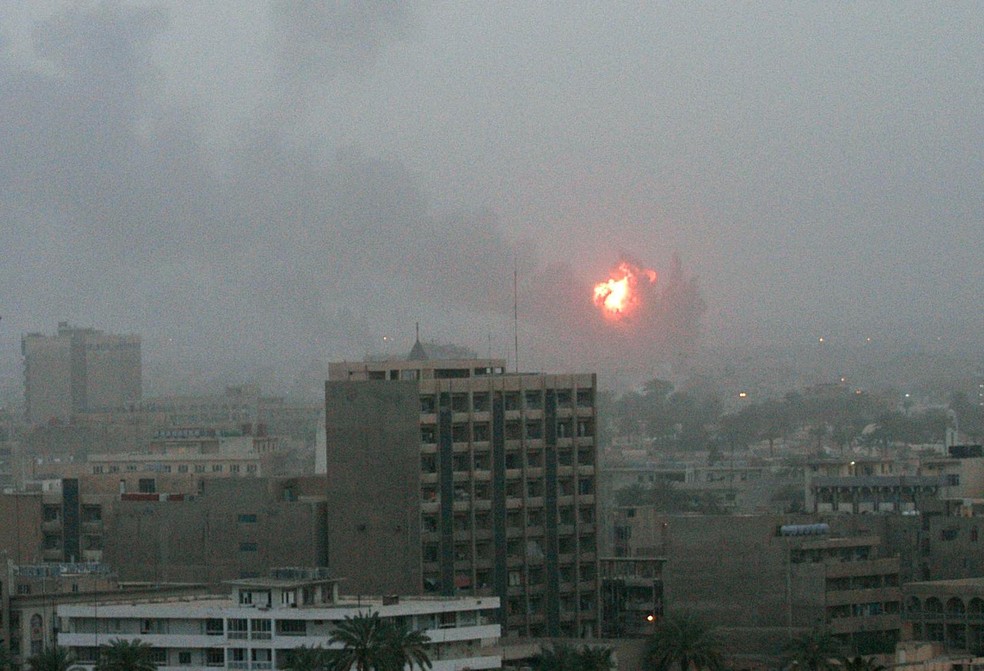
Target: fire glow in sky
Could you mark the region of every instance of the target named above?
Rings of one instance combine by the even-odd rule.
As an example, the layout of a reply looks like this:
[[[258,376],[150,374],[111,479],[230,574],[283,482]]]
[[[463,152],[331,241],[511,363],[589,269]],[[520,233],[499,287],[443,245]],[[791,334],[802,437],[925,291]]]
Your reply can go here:
[[[657,275],[654,270],[643,268],[626,261],[622,261],[611,271],[609,279],[594,285],[594,303],[599,307],[606,318],[614,321],[618,321],[631,314],[641,303],[643,290],[656,283]]]

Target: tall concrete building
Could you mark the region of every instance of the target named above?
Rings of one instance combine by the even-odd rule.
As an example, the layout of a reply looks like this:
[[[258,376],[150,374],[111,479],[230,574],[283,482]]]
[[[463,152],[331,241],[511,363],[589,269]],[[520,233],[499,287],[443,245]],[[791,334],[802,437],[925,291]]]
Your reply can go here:
[[[444,595],[493,595],[501,598],[500,620],[507,636],[597,636],[599,616],[596,514],[595,374],[506,373],[503,359],[430,360],[418,342],[406,360],[332,363],[326,385],[326,433],[329,521],[328,560],[334,575],[345,576],[349,593],[434,593]]]
[[[22,336],[22,346],[25,368],[25,389],[26,415],[29,423],[38,424],[54,420],[67,421],[73,414],[121,409],[132,403],[140,400],[142,389],[141,342],[140,336],[107,334],[94,329],[73,327],[66,322],[59,322],[57,335],[51,336],[35,333]]]

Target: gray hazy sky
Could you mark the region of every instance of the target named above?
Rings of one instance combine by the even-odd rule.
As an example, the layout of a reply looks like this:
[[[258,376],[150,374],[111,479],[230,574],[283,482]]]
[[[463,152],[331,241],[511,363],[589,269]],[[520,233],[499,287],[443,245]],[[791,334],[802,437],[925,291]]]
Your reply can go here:
[[[624,253],[665,274],[675,252],[699,279],[707,305],[704,331],[707,342],[803,343],[824,334],[848,342],[876,339],[980,338],[984,326],[984,8],[980,3],[371,3],[229,2],[0,3],[0,334],[2,370],[17,371],[20,333],[54,328],[58,319],[145,336],[145,357],[180,360],[192,353],[254,361],[361,356],[389,336],[408,346],[417,319],[430,339],[455,341],[504,356],[511,351],[512,271],[519,268],[521,339],[536,367],[597,365],[590,354],[626,338],[599,323],[589,290]]]

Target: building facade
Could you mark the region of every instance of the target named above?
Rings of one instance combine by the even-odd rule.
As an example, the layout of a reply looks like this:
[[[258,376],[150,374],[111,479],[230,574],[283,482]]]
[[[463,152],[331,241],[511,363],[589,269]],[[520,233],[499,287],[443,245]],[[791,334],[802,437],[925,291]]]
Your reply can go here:
[[[199,478],[186,474],[138,478],[139,489],[121,492],[99,486],[107,484],[104,477],[66,478],[57,489],[40,493],[0,495],[0,552],[22,563],[47,562],[55,563],[108,562],[122,581],[220,583],[227,580],[262,575],[271,567],[297,561],[312,566],[326,566],[328,512],[325,502],[323,478]]]
[[[62,604],[127,602],[150,598],[155,599],[206,595],[206,589],[201,585],[123,585],[106,565],[95,563],[57,564],[15,564],[9,561],[0,574],[0,648],[10,656],[14,668],[21,668],[29,657],[56,643],[58,626],[56,608]]]
[[[22,337],[22,354],[24,358],[26,415],[28,423],[37,424],[53,421],[67,422],[74,414],[122,409],[141,399],[142,385],[141,338],[135,335],[112,335],[94,329],[73,327],[66,322],[59,322],[57,335],[51,336],[35,333]]]
[[[602,638],[646,637],[651,635],[654,627],[664,614],[662,569],[665,559],[654,557],[602,557],[600,561],[602,617]]]
[[[371,592],[498,595],[507,635],[573,637],[598,635],[598,594],[595,409],[595,375],[505,374],[504,361],[492,359],[426,360],[416,348],[408,360],[331,364],[326,389],[326,434],[329,507],[336,513],[329,531],[329,567],[349,580],[348,586]]]
[[[907,583],[903,589],[905,603],[904,626],[904,639],[912,641],[921,641],[939,644],[945,653],[953,655],[971,655],[978,657],[984,655],[984,578],[976,578]]]
[[[824,627],[849,649],[865,653],[890,651],[900,634],[900,558],[886,549],[879,535],[828,524],[803,516],[763,515],[668,515],[647,506],[618,508],[612,523],[616,556],[665,558],[662,574],[665,607],[670,611],[683,608],[696,612],[721,631],[736,652],[780,650],[792,632]],[[842,516],[845,521],[858,520],[858,516]]]
[[[329,642],[333,631],[346,617],[376,613],[383,621],[402,620],[415,630],[422,630],[431,640],[428,652],[435,671],[501,669],[502,659],[498,646],[501,628],[494,621],[499,601],[495,598],[422,598],[388,597],[380,599],[339,597],[335,582],[314,571],[276,570],[271,577],[233,581],[232,599],[202,599],[155,603],[64,605],[57,609],[63,625],[58,634],[58,643],[73,650],[80,667],[92,671],[98,658],[99,646],[111,640],[140,640],[153,646],[154,661],[161,670],[206,671],[219,668],[240,671],[268,671],[283,667],[291,650],[301,647],[339,648]]]

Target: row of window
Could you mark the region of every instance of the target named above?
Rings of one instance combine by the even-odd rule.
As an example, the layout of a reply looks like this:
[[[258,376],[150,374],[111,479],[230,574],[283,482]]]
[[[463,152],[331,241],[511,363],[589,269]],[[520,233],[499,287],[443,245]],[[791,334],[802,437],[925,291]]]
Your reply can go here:
[[[827,612],[828,617],[834,619],[852,617],[864,617],[875,616],[885,614],[896,614],[900,612],[900,604],[897,600],[887,602],[878,602],[846,604],[836,606],[828,607]]]
[[[93,505],[89,504],[80,506],[80,521],[84,523],[95,523],[102,521],[102,509],[101,505]],[[42,510],[43,522],[57,522],[61,520],[62,505],[56,504],[45,504]]]
[[[524,557],[528,561],[542,561],[545,556],[543,546],[540,540],[515,538],[507,540],[506,551],[508,557]],[[475,544],[473,556],[471,543],[456,543],[453,552],[455,561],[491,561],[493,557],[492,542],[480,542]],[[574,535],[559,537],[557,550],[559,555],[570,555],[576,552],[587,553],[594,552],[596,548],[595,536],[589,533],[581,535],[578,540]],[[440,560],[440,544],[428,542],[423,545],[423,561],[432,563]]]
[[[308,620],[276,620],[265,618],[209,618],[204,621],[204,633],[208,636],[225,636],[231,639],[241,640],[250,639],[256,640],[271,639],[274,632],[279,636],[308,636]],[[447,628],[458,626],[470,626],[489,623],[490,619],[476,611],[452,612],[417,615],[408,623],[419,629]],[[191,622],[178,620],[178,629],[172,632],[171,620],[164,618],[147,618],[139,620],[139,633],[143,635],[168,635],[172,633],[182,633],[191,624],[201,626],[201,621]],[[125,625],[133,624],[133,620],[108,619],[98,621],[99,633],[116,634],[137,633]],[[96,633],[96,620],[92,618],[81,618],[73,620],[74,633]]]
[[[491,471],[491,455],[487,452],[459,452],[453,454],[451,458],[451,467],[453,472],[486,471]],[[537,449],[527,449],[525,453],[515,450],[510,450],[505,453],[504,467],[508,470],[516,470],[524,467],[531,468],[545,468],[545,452]],[[595,462],[595,453],[593,447],[587,447],[576,450],[577,466],[593,466]],[[438,467],[438,456],[434,454],[421,454],[421,472],[425,474],[436,474]],[[574,465],[575,452],[570,448],[557,450],[557,462],[559,466],[570,466]]]
[[[537,498],[544,497],[544,480],[525,480],[525,487],[523,480],[510,480],[505,483],[505,495],[506,499]],[[594,477],[582,477],[577,479],[576,484],[574,478],[566,477],[557,479],[557,495],[563,497],[573,496],[575,492],[581,496],[589,496],[594,494]],[[455,501],[490,501],[490,484],[483,482],[475,482],[474,495],[470,494],[465,484],[456,487],[452,495]],[[435,503],[440,501],[439,486],[435,483],[424,483],[421,487],[421,500],[426,503]]]
[[[939,537],[939,541],[952,541],[957,539],[960,534],[960,529],[957,527],[949,527],[940,530]],[[969,531],[968,538],[969,542],[978,542],[979,538],[979,534],[978,527],[974,526]]]
[[[489,392],[457,392],[450,395],[450,409],[454,412],[491,412],[491,397]],[[534,410],[542,410],[545,406],[543,390],[528,390],[523,392],[511,391],[503,393],[503,403],[505,411]],[[555,390],[557,408],[568,409],[574,407],[574,402],[578,408],[590,408],[594,406],[594,390],[589,388],[574,391],[570,389]],[[421,413],[426,414],[436,413],[439,404],[439,396],[434,394],[422,394],[420,397]]]
[[[869,589],[899,586],[899,576],[896,572],[892,574],[880,574],[856,576],[851,577],[849,576],[833,578],[828,578],[826,582],[827,591],[846,590]]]
[[[545,585],[545,568],[541,565],[529,565],[510,569],[507,578],[508,587],[515,588],[527,586],[538,587]],[[493,569],[477,569],[474,573],[474,584],[470,571],[459,571],[455,576],[455,587],[460,592],[470,592],[473,587],[479,590],[491,589],[493,581]],[[595,565],[587,562],[580,564],[580,573],[577,572],[578,566],[574,564],[563,564],[557,569],[560,585],[569,585],[578,582],[593,582],[597,575]],[[424,588],[436,592],[440,586],[440,576],[438,572],[431,571],[424,574]]]
[[[506,529],[517,529],[526,527],[539,528],[546,524],[546,508],[532,507],[521,510],[511,510],[506,512]],[[490,511],[471,511],[456,512],[453,516],[453,531],[492,530],[492,519]],[[584,506],[577,508],[577,515],[573,506],[566,506],[558,509],[558,525],[565,526],[580,524],[593,524],[595,520],[595,510],[593,506]],[[439,529],[439,519],[436,514],[426,513],[421,517],[422,529],[425,533],[436,533]]]
[[[579,613],[594,613],[596,606],[596,596],[594,592],[582,592],[578,595],[564,595],[559,600],[559,609],[561,614]],[[544,612],[545,598],[540,595],[531,595],[527,597],[508,597],[507,602],[507,612],[508,616],[527,615],[537,615]]]
[[[542,440],[545,436],[544,422],[540,420],[530,420],[523,422],[516,420],[511,420],[504,423],[504,439],[508,441],[517,440]],[[454,423],[451,428],[451,439],[453,443],[486,442],[491,441],[491,424],[487,422],[472,422],[470,423]],[[574,419],[561,419],[556,422],[556,435],[557,439],[574,438],[589,438],[594,436],[594,420],[589,418],[583,418],[574,423]],[[437,444],[438,430],[436,424],[422,424],[421,429],[421,443],[426,444]]]
[[[792,549],[790,556],[791,563],[819,563],[831,560],[844,562],[855,561],[864,561],[871,558],[871,548],[867,546],[850,548],[829,548],[807,549]]]
[[[947,624],[945,628],[943,623],[926,623],[916,622],[912,624],[913,639],[940,642],[946,642],[947,647],[951,649],[979,651],[984,647],[984,627],[974,626],[967,627],[961,624]],[[968,638],[971,645],[968,647]]]
[[[952,597],[948,599],[945,605],[941,599],[936,597],[928,597],[924,602],[918,597],[912,596],[907,599],[906,608],[909,613],[917,613],[924,612],[932,614],[941,614],[945,612],[948,615],[961,616],[968,613],[977,617],[984,617],[984,600],[977,597],[972,598],[965,604],[960,597]]]
[[[178,464],[175,472],[182,473],[203,473],[207,472],[218,473],[226,472],[225,464],[195,464],[191,466],[187,464]],[[139,469],[137,464],[126,464],[122,472],[141,472],[172,473],[172,464],[165,464],[156,463],[152,464],[145,464]],[[258,470],[258,464],[246,464],[244,469],[240,464],[229,464],[227,472],[234,473],[246,472],[255,474]],[[93,465],[92,474],[117,473],[121,472],[120,465],[113,464],[108,466],[100,465]]]

